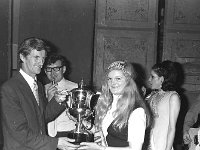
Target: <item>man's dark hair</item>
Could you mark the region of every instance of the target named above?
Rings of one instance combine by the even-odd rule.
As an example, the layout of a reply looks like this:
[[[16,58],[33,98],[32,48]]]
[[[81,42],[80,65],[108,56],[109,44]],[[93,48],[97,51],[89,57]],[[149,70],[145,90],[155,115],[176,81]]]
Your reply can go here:
[[[45,50],[47,52],[51,51],[50,50],[49,46],[46,43],[46,42],[41,39],[33,37],[31,38],[25,39],[20,45],[18,49],[18,54],[20,54],[24,56],[25,57],[30,54],[32,50],[36,50],[38,51]],[[22,62],[20,59],[20,63]]]
[[[60,60],[61,61],[61,65],[64,66],[68,65],[66,64],[67,62],[66,63],[66,58],[64,56],[55,54],[51,54],[53,55],[48,56],[45,62],[45,67],[47,67],[49,65],[53,64],[57,61]]]

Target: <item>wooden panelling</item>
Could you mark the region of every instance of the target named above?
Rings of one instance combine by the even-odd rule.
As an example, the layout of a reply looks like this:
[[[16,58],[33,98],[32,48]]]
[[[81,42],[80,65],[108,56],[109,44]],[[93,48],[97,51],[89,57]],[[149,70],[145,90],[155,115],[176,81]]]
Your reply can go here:
[[[96,17],[95,38],[94,61],[93,82],[94,86],[100,87],[101,78],[105,68],[112,62],[116,60],[126,60],[140,65],[147,73],[156,60],[157,23],[157,0],[97,0],[96,5]]]
[[[114,30],[115,31],[102,30],[98,30],[96,39],[97,39],[98,46],[96,47],[95,52],[95,64],[94,77],[95,85],[98,86],[100,85],[100,80],[102,76],[104,71],[108,66],[111,62],[118,60],[125,60],[130,61],[130,62],[139,64],[144,68],[145,68],[148,73],[149,69],[155,62],[155,38],[155,34],[154,32],[134,31],[124,31],[118,30],[120,31]]]
[[[200,90],[200,9],[197,7],[200,3],[200,1],[196,0],[169,0],[166,4],[166,18],[164,28],[164,41],[163,60],[169,59],[178,62],[182,65],[184,72],[184,79],[183,88],[188,91],[196,91]]]
[[[200,9],[199,11],[200,1],[198,0],[166,0],[166,21],[166,26],[168,29],[183,30],[193,30],[200,31]]]
[[[155,27],[156,13],[157,7],[156,0],[97,0],[97,24],[101,26],[110,27],[127,27],[134,28],[132,27],[141,28],[153,28]]]

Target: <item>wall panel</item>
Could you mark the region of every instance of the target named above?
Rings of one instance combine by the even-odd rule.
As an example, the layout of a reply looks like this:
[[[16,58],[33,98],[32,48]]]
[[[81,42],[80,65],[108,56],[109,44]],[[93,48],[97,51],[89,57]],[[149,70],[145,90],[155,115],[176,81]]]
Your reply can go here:
[[[100,87],[100,81],[103,73],[108,64],[116,60],[127,60],[135,64],[138,64],[144,71],[146,76],[151,67],[156,61],[156,52],[157,30],[157,0],[97,0],[96,5],[95,41],[94,58],[94,69],[93,73],[94,83],[95,86]]]
[[[187,99],[190,106],[195,100],[189,97],[191,94],[200,93],[200,10],[198,6],[200,5],[200,0],[167,0],[166,3],[166,13],[164,29],[164,43],[163,60],[170,59],[179,63],[182,65],[184,73],[184,80],[182,88],[186,89]]]

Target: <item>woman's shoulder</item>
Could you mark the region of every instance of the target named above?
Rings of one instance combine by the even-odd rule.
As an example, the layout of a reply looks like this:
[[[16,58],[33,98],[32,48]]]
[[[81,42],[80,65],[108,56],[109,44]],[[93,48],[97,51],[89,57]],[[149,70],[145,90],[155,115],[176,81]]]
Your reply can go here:
[[[181,101],[180,96],[176,91],[170,91],[169,94],[169,101],[171,105],[180,105],[180,99]]]
[[[175,94],[180,95],[175,91],[169,91],[170,94]]]
[[[141,107],[136,108],[134,111],[131,112],[129,119],[129,124],[131,122],[135,122],[135,120],[139,121],[140,119],[142,122],[146,122],[146,115],[145,110]]]
[[[170,97],[171,99],[171,97],[175,97],[180,98],[180,95],[175,91],[169,91],[167,92]]]
[[[140,116],[141,114],[141,116],[145,115],[145,111],[144,108],[140,107],[139,107],[135,109],[131,112],[130,117],[133,116],[137,115]]]
[[[169,97],[171,100],[171,97],[175,97],[180,98],[179,94],[175,91],[165,91],[164,96],[165,97]]]

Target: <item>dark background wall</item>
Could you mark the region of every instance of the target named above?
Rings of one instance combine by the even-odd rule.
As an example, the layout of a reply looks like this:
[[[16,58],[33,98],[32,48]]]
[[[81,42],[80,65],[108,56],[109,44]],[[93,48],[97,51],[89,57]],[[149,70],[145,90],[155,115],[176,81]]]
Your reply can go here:
[[[9,21],[9,16],[10,12],[9,9],[10,5],[9,1],[5,0],[1,0],[0,3],[0,85],[3,84],[1,83],[7,79],[8,79],[10,73],[9,68],[10,70],[10,62],[8,57],[9,53],[10,45],[9,41],[10,37],[9,32],[10,28]]]
[[[40,1],[38,0],[34,1],[20,0],[20,7],[18,3],[19,10],[18,37],[18,44],[25,38],[35,36],[49,41],[52,46],[56,49],[58,49],[58,53],[62,54],[68,59],[71,64],[71,72],[69,76],[69,79],[78,83],[82,77],[85,80],[86,84],[90,84],[92,75],[92,64],[94,27],[94,23],[95,1],[93,0],[44,0]]]
[[[5,0],[1,0],[0,3],[0,85],[6,80],[8,79],[10,73],[9,72],[9,63],[7,62],[11,62],[8,59],[8,50],[10,46],[9,45],[9,26],[9,21],[8,23],[9,17],[9,3],[10,5],[9,1]],[[1,123],[0,124],[0,149],[2,149],[2,145],[3,139],[1,132],[2,133]],[[1,122],[1,118],[0,117],[0,122]]]

